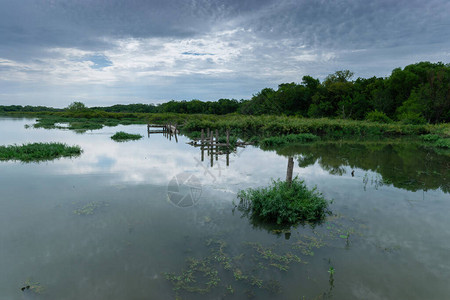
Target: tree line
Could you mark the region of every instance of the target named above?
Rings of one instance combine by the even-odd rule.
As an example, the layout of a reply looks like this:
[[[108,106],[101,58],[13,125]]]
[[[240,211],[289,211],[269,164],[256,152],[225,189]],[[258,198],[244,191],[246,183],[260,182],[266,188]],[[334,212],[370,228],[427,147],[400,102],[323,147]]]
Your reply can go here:
[[[322,117],[376,121],[381,122],[401,121],[410,124],[450,122],[450,64],[424,62],[420,62],[401,68],[394,69],[388,77],[377,77],[352,79],[354,74],[348,70],[341,70],[327,76],[322,82],[318,79],[308,76],[303,76],[301,83],[284,83],[279,85],[277,89],[265,88],[255,94],[249,100],[223,99],[216,101],[202,101],[198,100],[182,101],[171,101],[157,105],[149,104],[133,104],[123,105],[119,104],[107,107],[91,107],[90,110],[131,113],[155,113],[212,114],[221,115],[233,113],[238,113],[246,115],[291,115],[314,118]],[[10,106],[0,106],[0,112],[21,111],[27,112],[89,109],[80,102],[74,102],[65,109],[14,105]]]

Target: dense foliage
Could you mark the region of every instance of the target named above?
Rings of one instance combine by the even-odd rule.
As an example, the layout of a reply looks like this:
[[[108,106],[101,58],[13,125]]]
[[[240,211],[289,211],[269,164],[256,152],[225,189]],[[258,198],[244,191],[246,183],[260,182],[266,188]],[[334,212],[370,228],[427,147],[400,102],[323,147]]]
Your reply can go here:
[[[248,115],[293,115],[314,118],[336,118],[374,121],[388,123],[392,121],[400,121],[406,124],[441,123],[450,121],[450,64],[421,62],[401,68],[394,69],[390,75],[384,78],[378,77],[352,79],[353,73],[347,70],[338,71],[327,76],[323,82],[310,76],[303,76],[301,83],[284,83],[279,85],[277,89],[265,88],[248,100],[222,99],[204,102],[199,100],[181,101],[171,101],[157,105],[149,104],[141,104],[115,105],[108,107],[96,107],[86,108],[82,102],[74,102],[65,109],[14,105],[8,106],[0,106],[0,112],[22,112],[65,111],[83,113],[90,111],[96,112],[137,113],[211,114],[218,115],[237,113]]]
[[[268,187],[240,191],[238,195],[242,201],[247,201],[246,211],[251,217],[266,222],[280,225],[283,224],[294,225],[303,222],[318,222],[324,219],[325,215],[329,213],[327,200],[314,188],[309,190],[301,179],[295,178],[289,183],[279,180],[275,181]]]
[[[18,145],[0,146],[0,160],[15,160],[27,162],[36,161],[43,161],[50,160],[62,157],[71,157],[80,155],[82,151],[80,147],[76,146],[69,146],[65,144],[59,143],[33,143],[29,144],[24,144],[20,146]]]

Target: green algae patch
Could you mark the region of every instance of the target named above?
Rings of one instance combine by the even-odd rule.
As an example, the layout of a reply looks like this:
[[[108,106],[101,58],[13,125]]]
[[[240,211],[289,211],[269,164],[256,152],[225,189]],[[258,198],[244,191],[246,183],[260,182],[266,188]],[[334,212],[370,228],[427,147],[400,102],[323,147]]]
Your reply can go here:
[[[121,142],[133,140],[138,140],[142,138],[144,136],[137,134],[132,134],[121,131],[119,132],[117,132],[110,138],[114,140],[114,141]]]
[[[27,162],[32,162],[47,161],[63,157],[74,157],[78,156],[83,152],[79,146],[69,146],[65,144],[61,143],[30,143],[28,144],[18,145],[0,146],[0,161],[6,161],[13,160]]]

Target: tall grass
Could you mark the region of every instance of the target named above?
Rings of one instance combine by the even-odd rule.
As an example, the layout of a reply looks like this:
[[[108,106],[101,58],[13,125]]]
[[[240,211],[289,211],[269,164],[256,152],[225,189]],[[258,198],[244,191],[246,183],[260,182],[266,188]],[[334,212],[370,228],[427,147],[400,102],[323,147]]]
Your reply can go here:
[[[4,161],[13,160],[21,161],[25,162],[40,161],[44,161],[51,160],[62,157],[71,157],[78,156],[83,152],[79,146],[69,146],[65,144],[61,143],[29,143],[31,144],[0,146],[0,160]]]

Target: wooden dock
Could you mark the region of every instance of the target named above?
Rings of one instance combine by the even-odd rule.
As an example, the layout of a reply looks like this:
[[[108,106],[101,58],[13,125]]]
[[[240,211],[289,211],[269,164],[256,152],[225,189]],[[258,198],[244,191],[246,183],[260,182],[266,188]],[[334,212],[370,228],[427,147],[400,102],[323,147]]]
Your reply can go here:
[[[170,140],[172,140],[171,139],[173,135],[175,139],[177,143],[178,142],[177,135],[178,131],[177,126],[177,124],[168,123],[166,124],[152,124],[148,123],[147,126],[148,138],[152,134],[161,134],[161,133]],[[153,128],[157,128],[158,129],[153,129]]]

